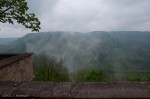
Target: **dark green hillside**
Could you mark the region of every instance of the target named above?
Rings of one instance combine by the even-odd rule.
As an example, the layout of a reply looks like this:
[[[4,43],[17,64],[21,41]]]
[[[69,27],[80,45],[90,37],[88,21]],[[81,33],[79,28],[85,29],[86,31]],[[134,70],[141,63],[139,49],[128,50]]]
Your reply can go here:
[[[70,71],[73,71],[83,67],[101,68],[103,70],[118,77],[120,77],[128,75],[137,75],[150,74],[150,32],[127,31],[115,31],[111,32],[99,31],[93,31],[95,32],[83,33],[75,33],[57,32],[39,33],[35,33],[29,34],[13,42],[2,47],[1,45],[0,50],[1,53],[12,52],[22,52],[26,51],[35,53],[36,54],[43,53],[61,58],[65,60],[65,63],[67,67],[68,67]]]

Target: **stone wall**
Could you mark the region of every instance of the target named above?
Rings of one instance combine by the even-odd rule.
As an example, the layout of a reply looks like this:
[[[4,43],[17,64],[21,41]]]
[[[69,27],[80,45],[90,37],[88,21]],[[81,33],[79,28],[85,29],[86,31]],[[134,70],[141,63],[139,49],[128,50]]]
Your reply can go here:
[[[120,98],[118,99],[127,98],[139,98],[143,99],[145,98],[149,99],[150,97],[150,82],[146,82],[142,83],[138,82],[110,82],[106,83],[102,82],[88,82],[82,83],[60,82],[59,83],[53,82],[27,82],[9,81],[0,81],[0,98],[7,97],[14,97],[12,98],[19,97],[27,97],[39,98],[62,99],[60,98],[67,99],[72,99],[76,98],[83,99],[89,98],[87,99],[100,98],[104,99],[106,98],[110,99],[115,98]]]
[[[22,54],[20,54],[9,57],[11,58],[6,58],[2,60],[0,60],[0,80],[3,81],[31,81],[33,77],[33,73],[32,58],[32,54],[26,53]]]

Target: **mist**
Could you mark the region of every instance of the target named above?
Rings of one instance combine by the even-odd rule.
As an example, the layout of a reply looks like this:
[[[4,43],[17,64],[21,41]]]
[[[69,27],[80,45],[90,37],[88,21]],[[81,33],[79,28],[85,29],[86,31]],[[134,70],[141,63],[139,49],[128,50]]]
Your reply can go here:
[[[102,70],[106,72],[119,78],[124,76],[127,75],[141,75],[150,73],[149,69],[150,61],[149,63],[150,51],[150,44],[149,46],[150,40],[149,41],[150,36],[150,32],[128,31],[112,31],[108,32],[104,31],[96,31],[84,33],[76,32],[72,32],[54,31],[56,32],[35,33],[31,33],[10,43],[5,45],[6,46],[0,46],[0,53],[6,53],[31,52],[35,54],[33,55],[37,55],[41,53],[44,53],[48,55],[56,57],[58,60],[60,59],[64,60],[65,66],[70,70],[68,71],[73,72],[83,68],[97,68]]]
[[[33,44],[29,42],[27,43],[26,44],[26,50],[30,52],[34,52],[36,54],[41,53],[45,53],[50,55],[53,56],[57,57],[59,60],[60,58],[64,60],[66,65],[70,71],[72,71],[76,70],[81,67],[81,68],[85,66],[92,66],[91,59],[90,57],[96,52],[97,45],[100,44],[101,40],[95,37],[86,36],[82,33],[73,33],[56,32],[52,33],[46,33],[45,32],[43,37],[42,35],[42,38],[40,38],[40,35],[44,34],[41,34],[37,34],[39,35],[38,37],[35,37],[38,39],[38,43],[35,43],[34,47]],[[42,48],[38,45],[44,45]],[[95,56],[93,60],[97,58]],[[29,39],[34,39],[32,38],[31,38]],[[42,39],[44,38],[45,40]]]

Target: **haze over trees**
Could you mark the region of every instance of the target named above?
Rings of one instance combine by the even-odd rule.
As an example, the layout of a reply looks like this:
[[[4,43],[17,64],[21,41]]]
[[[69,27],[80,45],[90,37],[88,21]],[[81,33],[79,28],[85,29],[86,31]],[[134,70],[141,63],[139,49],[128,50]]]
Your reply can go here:
[[[40,22],[38,18],[36,17],[34,13],[29,13],[27,12],[29,8],[28,9],[27,2],[24,0],[0,0],[0,22],[4,23],[8,23],[13,24],[16,22],[23,25],[23,26],[32,30],[33,31],[39,31],[40,27]]]
[[[113,75],[119,78],[121,77],[133,75],[138,75],[139,78],[142,75],[146,75],[150,74],[150,60],[149,62],[150,56],[150,32],[126,31],[127,32],[120,31],[112,32],[98,31],[87,33],[70,33],[62,32],[58,31],[60,32],[38,33],[32,33],[25,36],[8,44],[1,46],[0,47],[0,53],[5,53],[10,52],[8,53],[26,52],[24,51],[30,52],[34,52],[35,56],[43,52],[50,56],[54,56],[58,59],[63,59],[64,61],[64,65],[68,68],[70,72],[73,72],[79,70],[83,68],[98,68],[109,74]]]

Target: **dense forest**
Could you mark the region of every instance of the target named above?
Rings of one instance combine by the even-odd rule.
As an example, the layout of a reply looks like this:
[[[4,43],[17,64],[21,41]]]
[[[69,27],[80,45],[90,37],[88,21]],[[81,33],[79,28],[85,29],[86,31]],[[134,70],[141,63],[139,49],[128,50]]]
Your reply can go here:
[[[58,31],[56,32],[38,33],[34,33],[28,34],[25,36],[7,44],[0,46],[0,53],[7,53],[28,52],[33,52],[35,56],[41,53],[52,56],[56,57],[58,59],[62,59],[64,62],[65,67],[69,69],[70,72],[73,72],[83,68],[94,68],[92,69],[98,68],[108,73],[117,77],[122,77],[130,75],[138,75],[138,76],[150,74],[150,32],[128,31],[114,31],[110,32],[102,31],[95,31],[86,33],[72,32],[73,33],[67,32]]]

